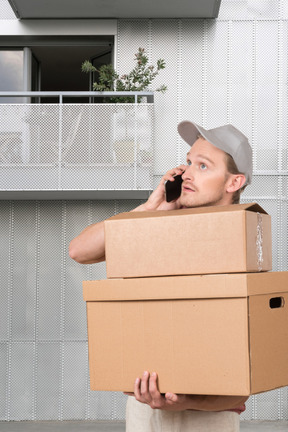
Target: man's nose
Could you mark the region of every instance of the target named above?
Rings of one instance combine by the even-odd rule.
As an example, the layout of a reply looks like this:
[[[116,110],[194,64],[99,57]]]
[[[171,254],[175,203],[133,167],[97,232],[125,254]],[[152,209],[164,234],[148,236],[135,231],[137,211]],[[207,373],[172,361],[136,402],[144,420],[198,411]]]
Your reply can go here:
[[[185,180],[190,180],[194,179],[194,175],[193,170],[194,172],[192,165],[186,165],[186,167],[185,171],[182,175],[182,179]]]

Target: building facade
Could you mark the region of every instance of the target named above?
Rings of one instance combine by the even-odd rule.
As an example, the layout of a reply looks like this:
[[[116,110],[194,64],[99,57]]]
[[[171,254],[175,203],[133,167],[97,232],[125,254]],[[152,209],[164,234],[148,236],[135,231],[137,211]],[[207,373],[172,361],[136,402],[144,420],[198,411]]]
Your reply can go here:
[[[177,134],[177,122],[188,118],[209,129],[230,122],[249,137],[253,150],[254,175],[252,185],[246,189],[241,202],[258,202],[272,217],[273,243],[273,271],[287,270],[287,107],[287,82],[288,8],[286,0],[222,0],[218,19],[132,19],[53,21],[19,23],[7,0],[0,0],[0,63],[1,91],[26,91],[44,89],[37,79],[37,67],[47,68],[45,90],[50,91],[49,74],[62,75],[57,91],[80,91],[81,74],[68,76],[75,66],[60,63],[62,57],[72,58],[83,52],[90,58],[103,54],[112,61],[120,75],[133,67],[133,55],[140,46],[146,48],[151,64],[163,57],[167,66],[157,78],[157,84],[165,83],[168,87],[166,94],[154,94],[153,114],[146,116],[150,109],[147,102],[138,127],[144,118],[142,150],[146,152],[145,143],[150,142],[148,150],[153,152],[153,159],[137,165],[140,175],[133,167],[126,172],[127,163],[110,170],[111,162],[103,159],[100,166],[107,166],[103,173],[96,161],[85,178],[95,177],[97,183],[85,183],[82,189],[96,189],[102,177],[107,175],[108,183],[99,189],[109,192],[95,196],[91,193],[84,198],[76,184],[80,170],[71,158],[67,190],[79,190],[73,195],[52,193],[45,196],[38,191],[58,189],[45,182],[52,178],[46,169],[54,156],[36,154],[19,144],[19,154],[15,154],[19,136],[10,134],[12,125],[13,132],[29,133],[30,141],[41,143],[53,135],[53,116],[66,115],[68,120],[64,142],[77,159],[86,152],[89,107],[86,100],[78,103],[68,101],[63,108],[57,101],[52,105],[41,100],[42,109],[37,113],[37,103],[31,108],[31,96],[24,96],[30,100],[3,99],[0,108],[0,173],[3,191],[0,210],[0,291],[0,420],[124,419],[126,397],[120,393],[90,392],[89,386],[86,317],[85,304],[82,297],[82,280],[106,278],[105,263],[83,266],[72,261],[68,255],[68,243],[86,226],[123,211],[128,211],[140,203],[168,169],[184,162],[187,148]],[[243,419],[288,420],[288,398],[287,387],[250,397]],[[23,119],[30,113],[33,109],[34,124],[48,112],[48,121],[40,140],[37,129],[31,131]],[[100,124],[104,131],[101,157],[105,158],[111,149],[105,147],[106,132],[111,130],[111,121]],[[141,182],[122,185],[123,178],[141,178]],[[100,112],[94,110],[91,119],[94,127]],[[11,172],[6,170],[19,168],[19,157],[26,167]],[[55,54],[60,53],[51,65],[46,59]],[[112,120],[121,124],[121,113]],[[31,195],[21,195],[20,190],[29,190]],[[121,195],[121,188],[131,192]],[[62,88],[67,80],[69,87]]]

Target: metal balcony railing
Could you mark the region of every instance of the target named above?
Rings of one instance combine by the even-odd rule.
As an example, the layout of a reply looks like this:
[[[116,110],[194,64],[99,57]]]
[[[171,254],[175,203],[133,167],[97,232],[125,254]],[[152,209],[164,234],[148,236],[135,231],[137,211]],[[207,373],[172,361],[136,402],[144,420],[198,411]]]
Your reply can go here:
[[[37,199],[52,198],[146,198],[152,189],[153,165],[153,125],[154,121],[153,106],[153,93],[149,92],[0,92],[0,198],[5,199],[17,198],[24,199],[31,197]],[[109,102],[95,103],[96,98],[119,98],[119,96],[134,96],[134,103],[114,103]],[[67,97],[72,98],[86,97],[91,103],[64,103]],[[1,97],[22,97],[22,103],[1,103]],[[42,103],[44,98],[58,97],[58,103]],[[41,102],[30,103],[32,99]]]

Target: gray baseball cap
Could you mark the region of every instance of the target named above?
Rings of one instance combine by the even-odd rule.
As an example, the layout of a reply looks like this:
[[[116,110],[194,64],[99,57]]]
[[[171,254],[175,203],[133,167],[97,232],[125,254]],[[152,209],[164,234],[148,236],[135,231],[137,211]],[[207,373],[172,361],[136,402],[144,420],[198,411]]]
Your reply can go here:
[[[201,134],[205,140],[209,142],[213,145],[227,153],[232,157],[239,171],[244,174],[246,180],[245,184],[250,184],[252,177],[252,149],[248,141],[247,137],[236,128],[230,124],[207,130],[195,123],[186,120],[178,123],[178,131],[181,137],[191,146],[193,145],[198,138],[199,134]]]

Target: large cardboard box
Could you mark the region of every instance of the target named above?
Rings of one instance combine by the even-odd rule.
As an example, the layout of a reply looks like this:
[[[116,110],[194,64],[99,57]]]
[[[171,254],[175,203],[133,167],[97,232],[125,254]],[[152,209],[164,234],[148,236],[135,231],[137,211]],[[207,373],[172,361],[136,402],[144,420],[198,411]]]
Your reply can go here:
[[[126,279],[83,282],[84,290],[84,298],[87,303],[90,379],[91,390],[133,391],[133,385],[137,376],[141,376],[145,370],[158,372],[160,391],[190,394],[221,395],[248,395],[288,385],[288,272],[259,273]]]
[[[252,272],[272,270],[271,218],[258,204],[240,204],[238,205],[206,207],[171,211],[139,212],[122,213],[105,221],[105,241],[107,278],[115,278],[144,277],[174,275],[211,274],[219,273]]]

